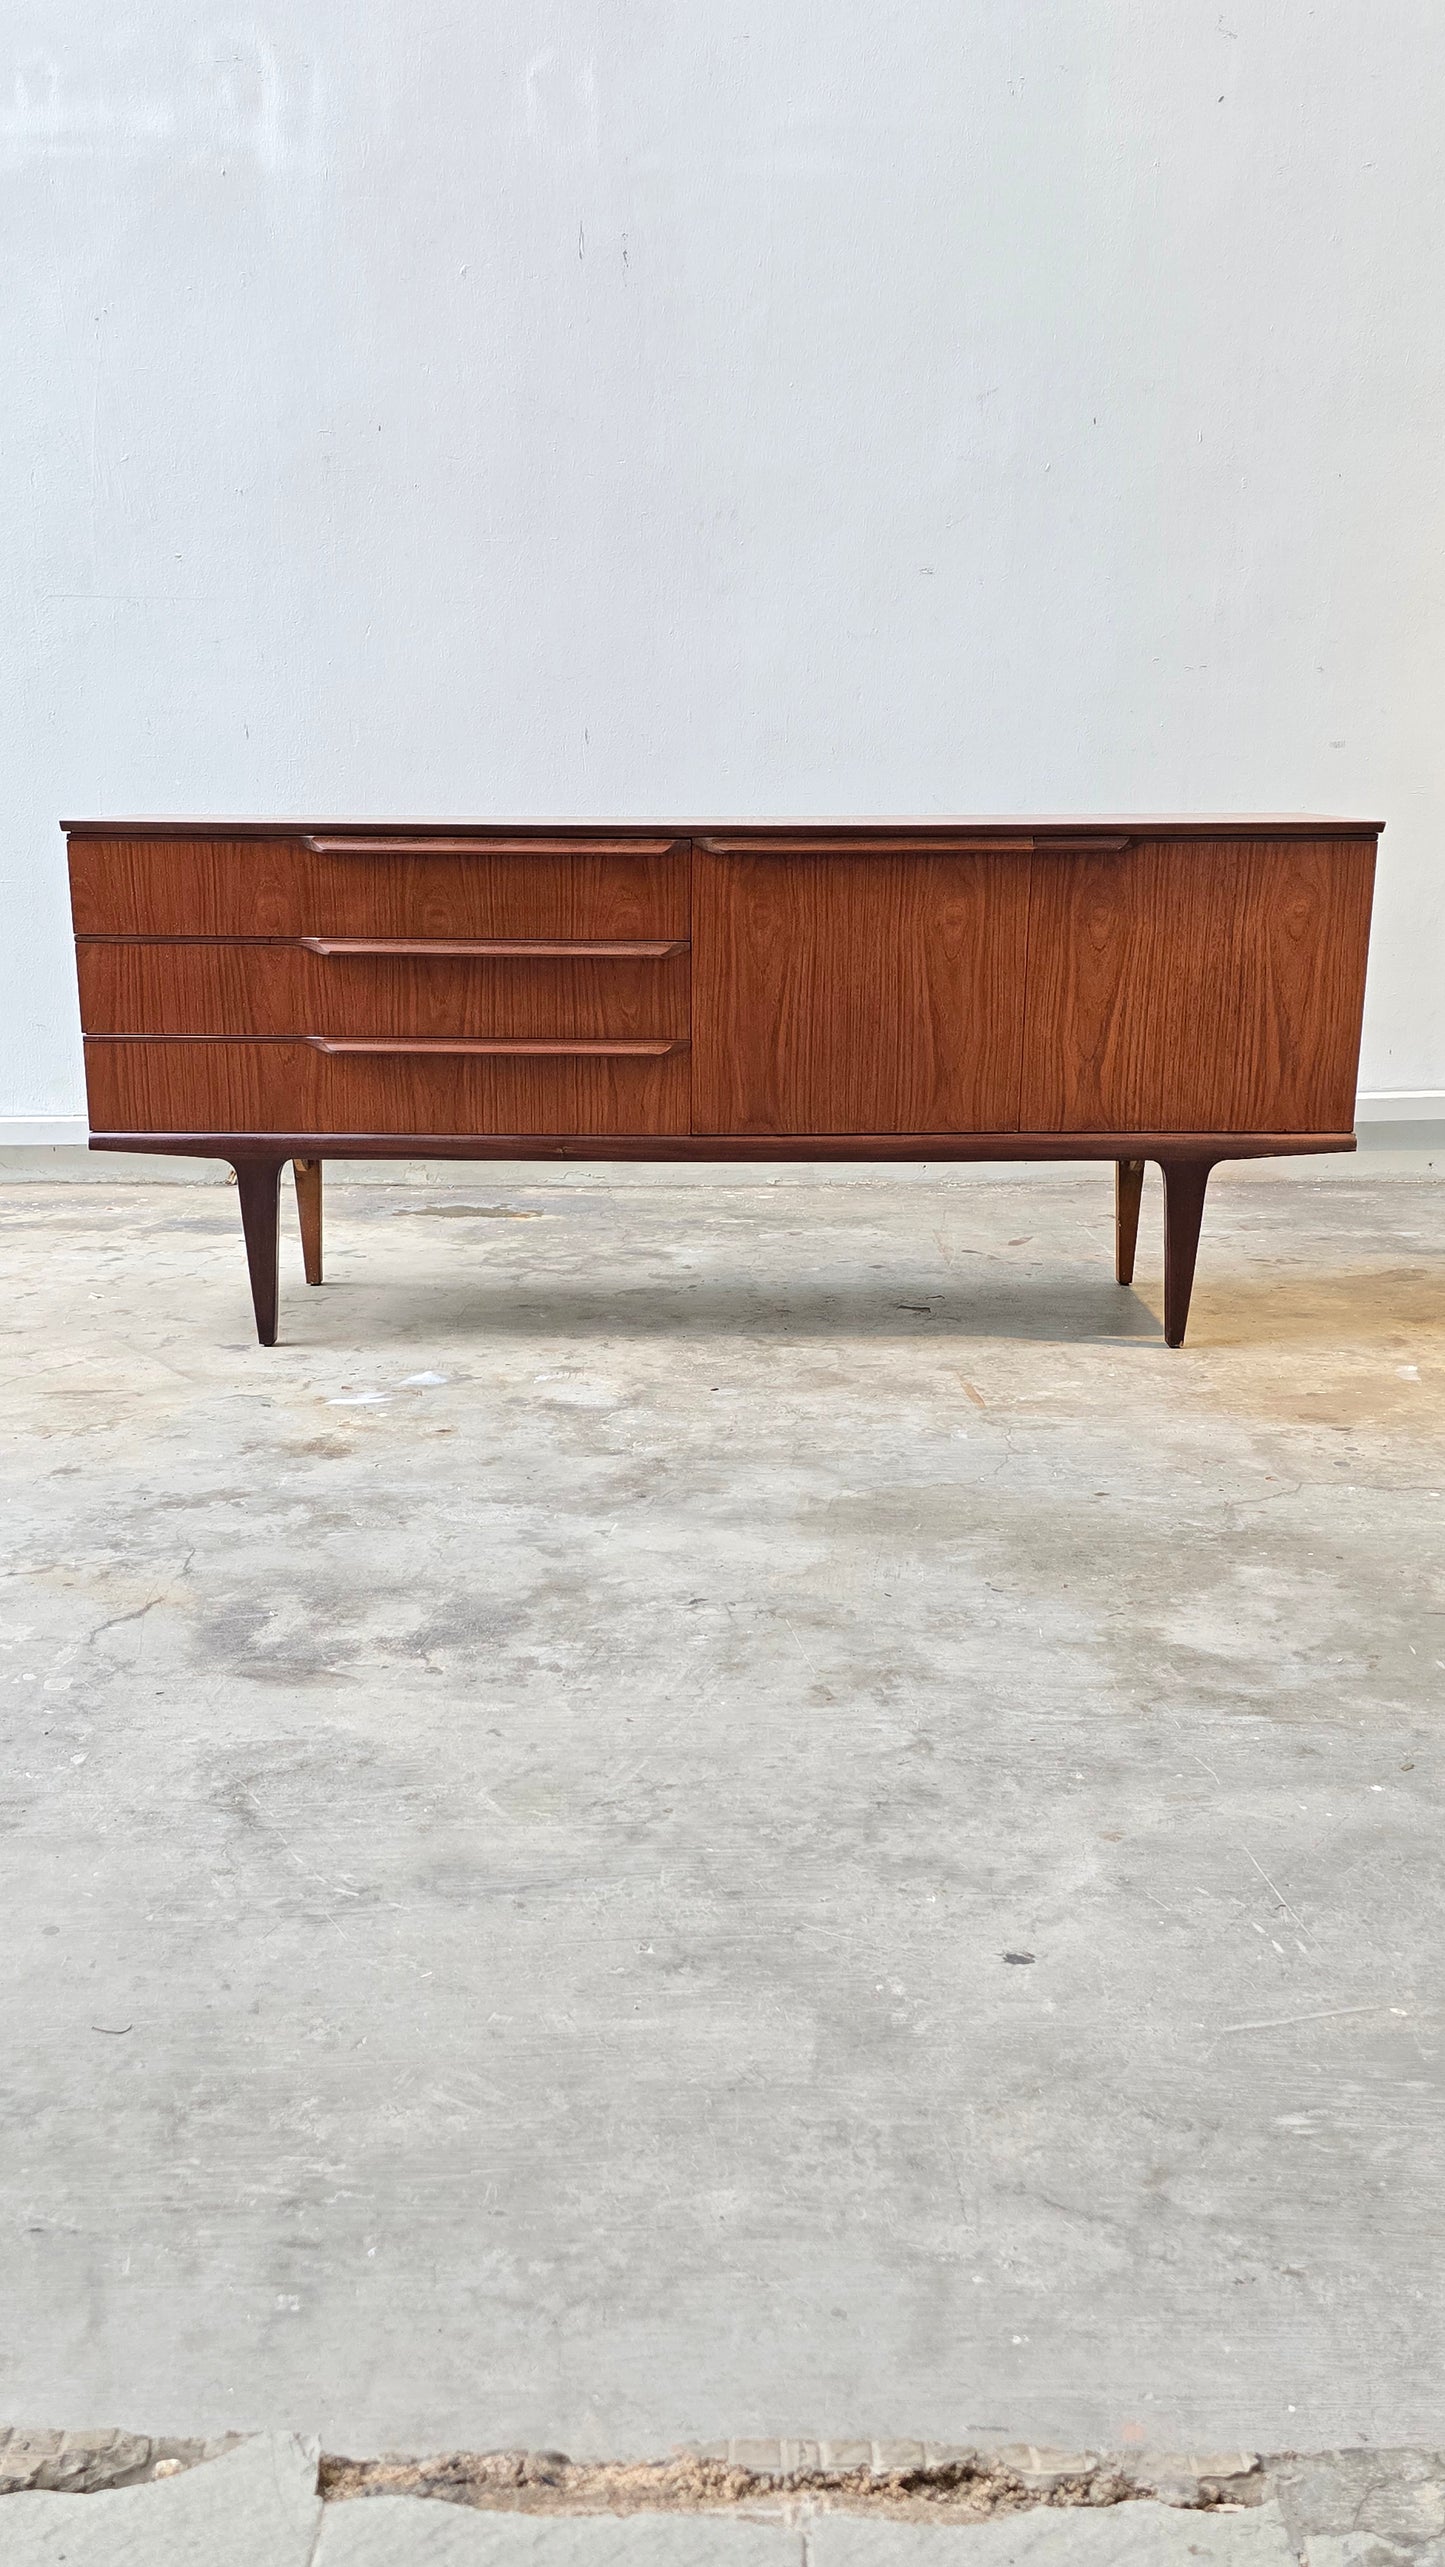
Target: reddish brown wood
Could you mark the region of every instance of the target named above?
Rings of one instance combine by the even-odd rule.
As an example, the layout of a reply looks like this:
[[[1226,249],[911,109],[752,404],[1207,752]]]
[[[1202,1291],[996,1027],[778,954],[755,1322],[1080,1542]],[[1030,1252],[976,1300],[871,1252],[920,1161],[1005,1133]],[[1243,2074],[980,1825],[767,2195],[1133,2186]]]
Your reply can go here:
[[[1049,841],[1148,837],[1187,842],[1196,839],[1378,836],[1384,822],[1332,814],[1232,814],[1197,815],[1082,815],[951,817],[909,815],[757,817],[696,816],[671,822],[499,818],[469,824],[412,818],[387,821],[282,817],[233,819],[191,815],[64,819],[60,825],[69,838],[208,836],[251,842],[326,837],[352,844],[365,837],[384,847],[411,838],[433,845],[443,838],[462,846],[501,840],[526,848],[547,843],[568,846],[685,844],[690,841],[806,838],[844,844],[882,834],[901,836],[917,846],[941,839],[995,842],[1003,838]]]
[[[71,839],[72,914],[78,935],[449,938],[673,939],[687,937],[689,855],[541,841],[522,850],[513,841],[469,841],[465,851],[325,854],[307,851],[299,840],[139,836]]]
[[[615,824],[74,824],[69,836],[95,1145],[223,1154],[237,1164],[259,1330],[274,1342],[278,1168],[294,1160],[308,1277],[320,1280],[321,1162],[325,1156],[762,1159],[1111,1158],[1116,1162],[1116,1271],[1132,1274],[1142,1160],[1157,1157],[1166,1173],[1166,1336],[1183,1339],[1209,1167],[1221,1157],[1349,1148],[1375,824],[1223,821]]]
[[[308,951],[327,956],[407,956],[433,961],[455,956],[484,957],[609,959],[616,958],[659,959],[687,951],[686,940],[641,940],[445,939],[418,940],[302,937],[299,941]]]
[[[323,1280],[323,1222],[322,1161],[318,1158],[297,1158],[292,1162],[303,1251],[304,1270],[308,1285],[319,1286]]]
[[[1121,1158],[1116,1163],[1115,1222],[1116,1254],[1116,1279],[1121,1286],[1129,1286],[1133,1279],[1145,1162],[1142,1158]]]
[[[932,855],[979,853],[1027,855],[1044,845],[1053,853],[1117,853],[1133,843],[1133,835],[1093,824],[1082,830],[1066,824],[1044,824],[1024,832],[1007,824],[910,823],[894,824],[861,822],[845,824],[762,824],[710,830],[693,838],[696,851],[716,855],[775,855],[835,858],[841,853]]]
[[[330,1055],[396,1056],[441,1055],[522,1058],[664,1058],[689,1046],[669,1038],[629,1039],[532,1040],[514,1037],[492,1038],[351,1038],[311,1036],[305,1038],[315,1049]]]
[[[549,1161],[576,1158],[775,1164],[814,1159],[838,1163],[938,1161],[1113,1161],[1122,1149],[1146,1158],[1193,1153],[1217,1160],[1355,1152],[1355,1133],[1229,1134],[1094,1133],[709,1135],[571,1132],[449,1135],[421,1130],[409,1133],[349,1132],[147,1131],[141,1145],[147,1152],[232,1157],[238,1147],[318,1153],[324,1157],[483,1158],[516,1157]],[[135,1151],[135,1131],[91,1131],[90,1148]]]
[[[1121,853],[1136,843],[1134,835],[1092,830],[1077,834],[1060,833],[1035,838],[1035,850],[1057,856],[1088,855],[1098,857]]]
[[[862,823],[843,827],[816,823],[784,825],[761,824],[707,832],[693,839],[695,853],[717,857],[836,858],[844,852],[850,857],[865,856],[1029,855],[1035,848],[1034,832],[947,824],[894,826]]]
[[[1205,1196],[1213,1161],[1206,1159],[1165,1157],[1160,1160],[1165,1202],[1164,1333],[1166,1345],[1176,1349],[1183,1343],[1189,1312]]]
[[[1103,859],[1035,857],[1020,1120],[1034,1128],[1340,1129],[1352,1122],[1374,862],[1373,840],[1204,843],[1186,850],[1160,840]]]
[[[1017,1124],[1029,861],[1014,855],[855,853],[834,864],[770,850],[759,855],[697,854],[694,866],[694,1130],[725,1133],[989,1131]]]
[[[297,1146],[285,1156],[309,1155],[308,1140],[339,1133],[403,1133],[466,1138],[501,1133],[686,1134],[689,1124],[689,1061],[685,1050],[663,1056],[430,1054],[413,1050],[385,1057],[337,1056],[307,1042],[147,1041],[88,1038],[85,1049],[91,1125],[95,1131],[174,1131],[297,1135]]]
[[[593,953],[471,955],[446,951],[340,951],[323,957],[302,941],[81,939],[77,943],[83,1024],[89,1033],[384,1036],[644,1039],[687,1036],[690,1021],[689,956],[685,944],[666,948],[659,958]]]
[[[402,855],[474,855],[483,848],[494,854],[534,858],[542,851],[592,855],[683,852],[689,842],[670,833],[646,833],[636,838],[596,829],[557,834],[552,831],[517,832],[503,828],[484,831],[449,832],[437,829],[380,833],[374,830],[300,834],[297,843],[309,854],[359,858],[379,856],[391,861]]]
[[[274,1346],[277,1340],[279,1291],[279,1185],[283,1159],[274,1155],[243,1154],[233,1159],[238,1186],[243,1229],[258,1340],[264,1346]]]

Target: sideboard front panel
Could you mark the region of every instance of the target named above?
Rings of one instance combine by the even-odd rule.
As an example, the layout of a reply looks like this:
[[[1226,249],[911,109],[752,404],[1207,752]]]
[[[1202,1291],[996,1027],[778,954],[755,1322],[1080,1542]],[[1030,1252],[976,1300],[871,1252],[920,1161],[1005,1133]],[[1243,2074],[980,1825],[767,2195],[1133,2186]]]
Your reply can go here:
[[[701,1134],[989,1133],[1017,1126],[1028,903],[1028,856],[977,852],[869,852],[855,840],[814,854],[697,851],[694,858],[693,937],[694,1130]]]
[[[1034,860],[1020,1118],[1025,1131],[1349,1131],[1352,1125],[1375,850],[1373,839],[1280,840],[1136,842],[1120,852],[1052,855],[1041,847]]]
[[[1284,821],[1213,831],[1169,824],[1002,824],[730,825],[704,837],[633,827],[292,828],[238,835],[178,823],[73,834],[69,847],[93,1129],[98,1132],[681,1135],[723,1140],[902,1135],[1343,1134],[1351,1129],[1374,861],[1373,833]],[[417,1048],[456,1040],[554,1047],[482,1054]],[[321,1052],[316,1037],[365,1047]]]

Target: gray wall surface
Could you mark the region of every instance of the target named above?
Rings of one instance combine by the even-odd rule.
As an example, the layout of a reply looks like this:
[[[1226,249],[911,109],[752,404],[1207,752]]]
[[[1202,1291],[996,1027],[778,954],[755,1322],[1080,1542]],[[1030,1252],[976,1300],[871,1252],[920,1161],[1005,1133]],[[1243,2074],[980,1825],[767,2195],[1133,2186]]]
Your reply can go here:
[[[1445,266],[1439,125],[1445,22],[1439,0],[1052,0],[712,0],[700,9],[598,0],[291,0],[262,12],[168,0],[11,0],[0,41],[0,200],[4,217],[0,617],[0,1119],[69,1117],[83,1108],[59,815],[148,811],[472,814],[1320,808],[1388,817],[1363,1086],[1445,1105],[1441,503]]]

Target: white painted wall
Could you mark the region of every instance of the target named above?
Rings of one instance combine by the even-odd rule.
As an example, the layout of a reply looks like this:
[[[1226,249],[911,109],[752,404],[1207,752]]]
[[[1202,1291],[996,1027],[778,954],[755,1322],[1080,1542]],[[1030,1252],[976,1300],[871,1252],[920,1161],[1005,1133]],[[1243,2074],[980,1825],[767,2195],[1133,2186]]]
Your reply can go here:
[[[65,812],[626,813],[1309,807],[1387,816],[1364,1082],[1370,1090],[1445,1091],[1441,453],[1445,443],[1445,9],[1440,0],[443,0],[273,0],[265,13],[172,0],[11,0],[0,33],[3,344],[0,579],[0,1116],[67,1116],[83,1107],[58,816]]]

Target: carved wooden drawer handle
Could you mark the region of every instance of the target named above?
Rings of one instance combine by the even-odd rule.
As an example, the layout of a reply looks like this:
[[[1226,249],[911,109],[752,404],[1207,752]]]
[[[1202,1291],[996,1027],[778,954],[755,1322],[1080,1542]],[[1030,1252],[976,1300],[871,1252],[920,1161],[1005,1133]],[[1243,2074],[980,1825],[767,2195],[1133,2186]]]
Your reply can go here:
[[[343,1038],[314,1036],[304,1038],[311,1047],[328,1054],[395,1055],[473,1055],[503,1057],[597,1057],[662,1058],[689,1048],[685,1039],[630,1039],[406,1038]]]
[[[321,956],[388,956],[444,959],[473,957],[538,958],[660,959],[688,950],[688,939],[630,940],[588,940],[497,938],[415,940],[304,936],[297,940],[304,949]]]
[[[688,840],[664,832],[636,838],[544,827],[532,833],[497,831],[472,836],[439,832],[393,836],[302,833],[298,841],[304,852],[325,856],[425,856],[441,854],[498,855],[564,855],[588,858],[647,857],[686,853]]]

